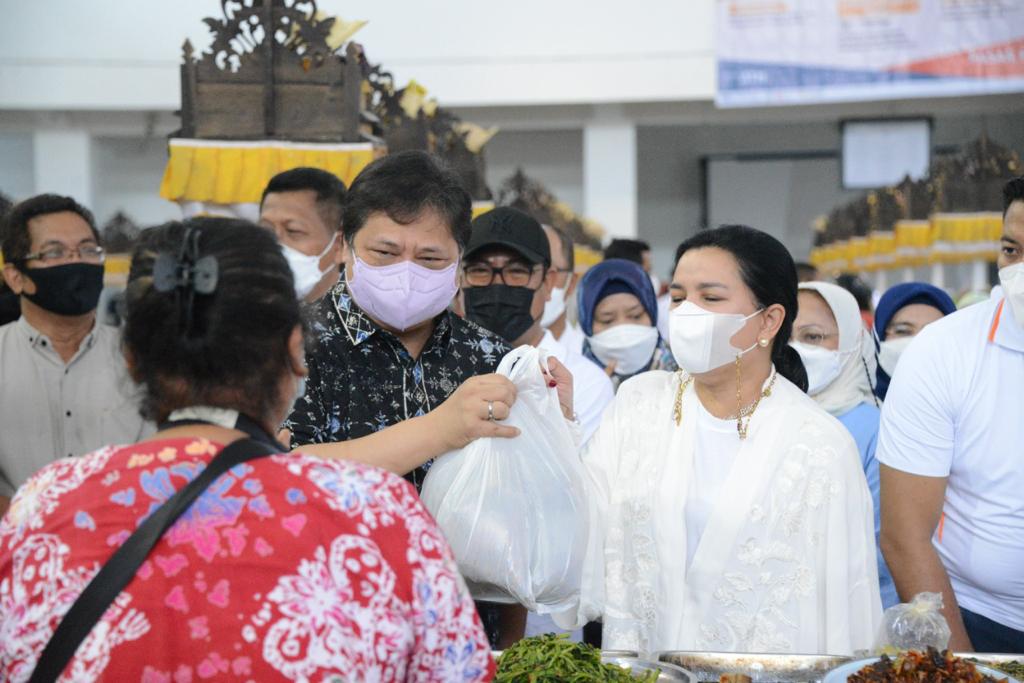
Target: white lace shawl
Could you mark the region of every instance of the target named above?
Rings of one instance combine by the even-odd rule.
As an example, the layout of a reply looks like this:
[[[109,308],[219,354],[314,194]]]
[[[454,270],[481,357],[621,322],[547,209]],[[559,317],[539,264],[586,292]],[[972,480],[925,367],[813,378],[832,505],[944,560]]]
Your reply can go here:
[[[764,400],[753,417],[748,439],[743,443],[687,573],[684,498],[692,462],[697,399],[692,388],[684,395],[682,424],[677,428],[671,414],[679,375],[652,371],[625,382],[583,456],[593,494],[593,512],[601,522],[592,525],[579,612],[556,619],[564,627],[599,618],[604,622],[604,647],[649,653],[661,650],[689,650],[849,654],[872,645],[881,619],[871,501],[854,441],[840,424],[781,376],[770,398]]]

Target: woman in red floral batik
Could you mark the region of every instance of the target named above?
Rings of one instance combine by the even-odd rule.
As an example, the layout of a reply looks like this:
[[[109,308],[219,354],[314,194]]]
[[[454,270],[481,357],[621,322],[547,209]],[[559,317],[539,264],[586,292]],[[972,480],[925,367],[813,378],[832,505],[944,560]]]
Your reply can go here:
[[[214,481],[159,540],[142,565],[77,650],[61,679],[182,683],[207,680],[483,681],[493,676],[494,664],[473,604],[442,535],[408,483],[394,474],[365,465],[293,454],[259,457],[234,467]],[[128,290],[125,347],[132,372],[143,388],[143,409],[162,426],[150,440],[127,446],[110,446],[80,458],[60,460],[38,472],[16,495],[0,527],[0,681],[27,681],[59,622],[103,564],[149,515],[202,471],[225,446],[253,432],[238,431],[244,420],[270,435],[287,414],[304,374],[300,316],[288,266],[271,234],[243,222],[225,219],[197,219],[149,231],[134,257]]]

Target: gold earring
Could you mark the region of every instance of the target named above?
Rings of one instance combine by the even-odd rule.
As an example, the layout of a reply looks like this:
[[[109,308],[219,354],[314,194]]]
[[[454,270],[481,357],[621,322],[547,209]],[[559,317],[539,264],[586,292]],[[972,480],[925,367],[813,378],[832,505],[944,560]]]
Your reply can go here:
[[[763,338],[759,340],[759,343],[762,348],[766,348],[769,344],[769,340]]]

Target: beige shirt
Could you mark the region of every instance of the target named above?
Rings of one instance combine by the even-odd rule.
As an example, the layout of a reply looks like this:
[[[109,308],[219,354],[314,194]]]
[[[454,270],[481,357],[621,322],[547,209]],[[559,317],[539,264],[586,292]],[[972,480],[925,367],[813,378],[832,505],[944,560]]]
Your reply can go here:
[[[66,365],[49,340],[22,318],[0,328],[0,495],[9,497],[37,470],[61,457],[82,455],[105,445],[133,443],[153,431],[152,425],[143,420],[138,411],[139,390],[129,378],[120,346],[120,334],[118,328],[97,324],[82,342],[76,355]]]

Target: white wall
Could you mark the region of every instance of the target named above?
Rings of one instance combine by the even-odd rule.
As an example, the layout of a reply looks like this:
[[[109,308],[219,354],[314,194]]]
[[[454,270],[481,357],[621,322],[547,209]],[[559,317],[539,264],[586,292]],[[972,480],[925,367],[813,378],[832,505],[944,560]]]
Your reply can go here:
[[[706,99],[714,94],[714,69],[712,45],[714,0],[636,0],[630,4],[608,0],[520,0],[515,3],[473,0],[413,1],[356,4],[342,0],[319,0],[323,13],[371,22],[355,38],[364,44],[371,60],[392,71],[401,84],[414,77],[449,106]],[[221,17],[218,0],[46,0],[46,2],[7,2],[0,27],[0,109],[174,109],[178,107],[181,46],[187,36],[199,50],[210,44],[203,17]]]
[[[28,133],[0,133],[0,191],[12,199],[17,200],[23,199],[34,194],[34,152],[32,135]]]
[[[810,158],[748,161],[728,160],[711,160],[708,170],[708,225],[741,224],[755,226],[771,234],[784,243],[797,261],[806,261],[814,242],[810,226],[816,217],[831,210],[838,200],[854,199],[859,194],[840,190],[841,176],[838,158]]]
[[[149,226],[182,217],[179,206],[160,197],[158,191],[167,159],[166,142],[160,138],[97,137],[93,142],[94,186],[94,212],[99,223],[104,224],[119,210],[142,226]]]
[[[541,182],[555,195],[578,212],[583,211],[583,136],[581,130],[552,130],[548,131],[503,131],[493,138],[486,148],[487,180],[493,192],[497,194],[500,185],[520,168],[530,177]]]

